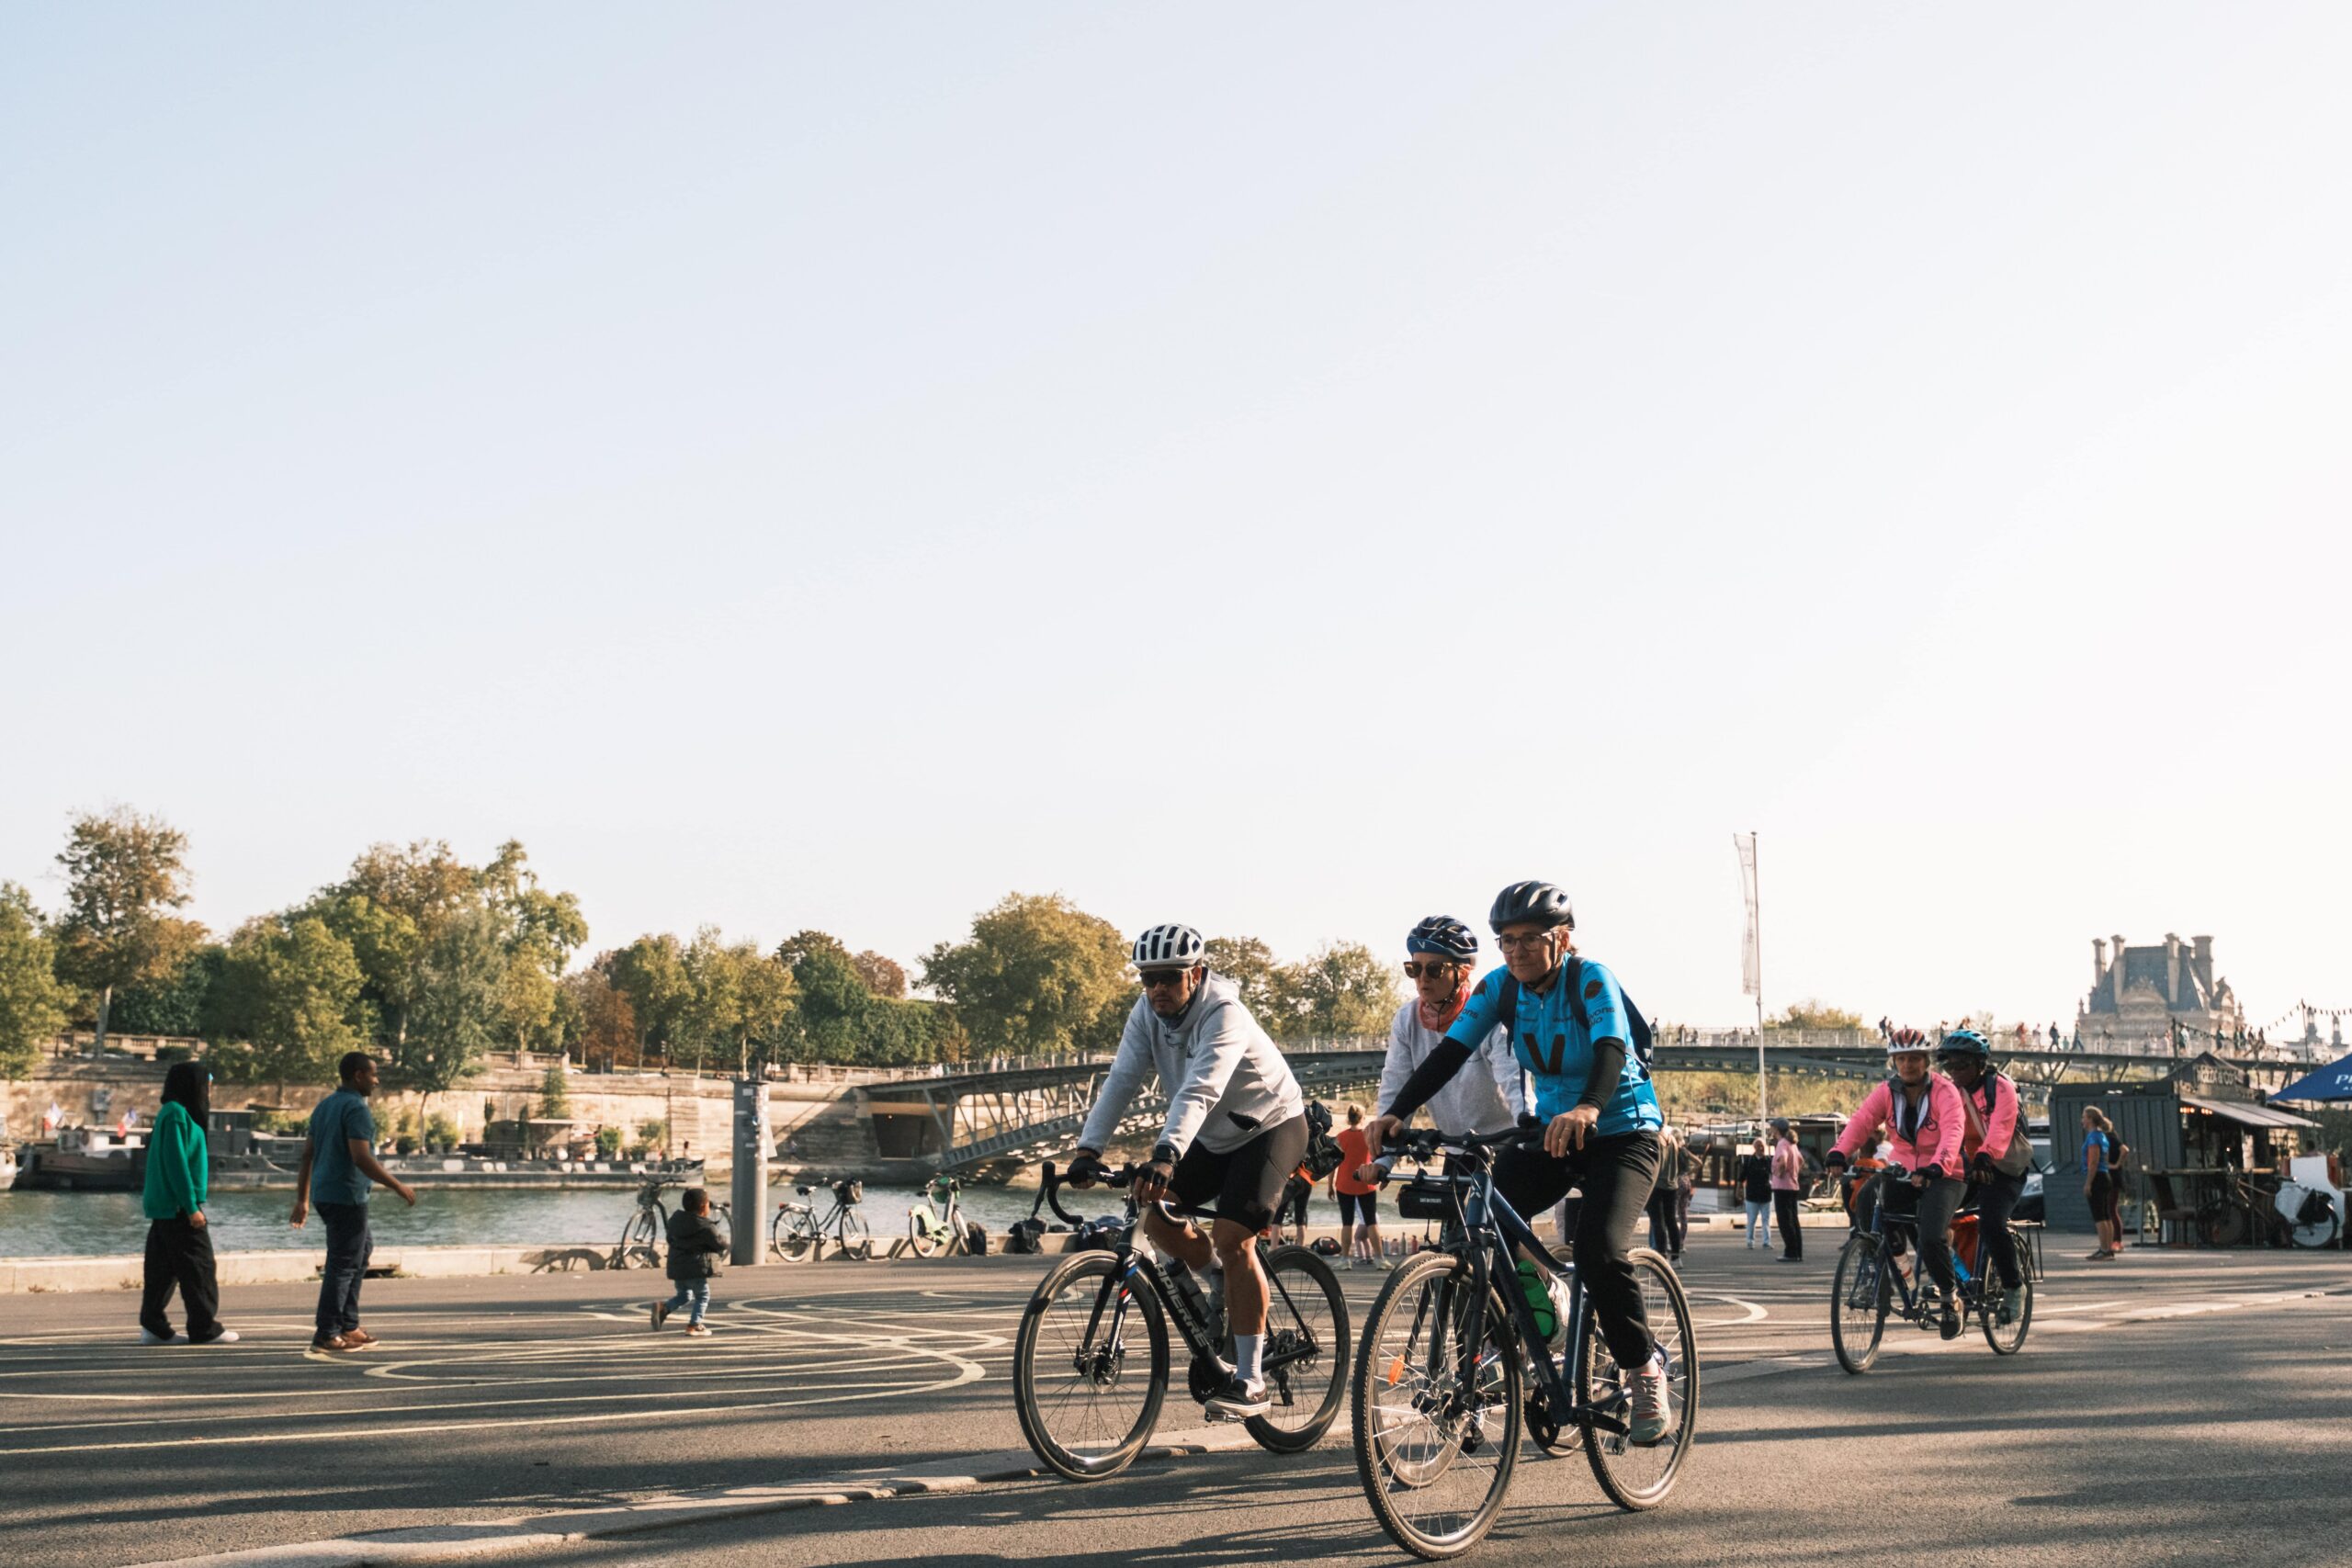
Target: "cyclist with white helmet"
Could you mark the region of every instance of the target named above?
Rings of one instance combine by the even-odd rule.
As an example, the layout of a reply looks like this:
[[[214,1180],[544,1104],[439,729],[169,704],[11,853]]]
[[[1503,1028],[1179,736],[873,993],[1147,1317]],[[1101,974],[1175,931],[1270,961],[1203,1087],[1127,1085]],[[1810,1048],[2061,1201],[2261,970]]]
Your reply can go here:
[[[1444,1042],[1447,1031],[1470,1001],[1478,942],[1475,934],[1464,923],[1442,915],[1421,920],[1408,935],[1405,971],[1418,993],[1396,1013],[1374,1104],[1389,1105],[1413,1074]],[[1430,1095],[1424,1104],[1435,1127],[1442,1133],[1492,1135],[1511,1129],[1528,1107],[1523,1071],[1511,1051],[1508,1031],[1498,1025],[1472,1049],[1477,1070],[1460,1074]],[[1385,1179],[1395,1156],[1383,1154],[1361,1173],[1365,1179]]]
[[[1272,1408],[1261,1371],[1269,1291],[1253,1243],[1274,1218],[1285,1184],[1305,1157],[1308,1138],[1304,1097],[1284,1058],[1240,1000],[1237,983],[1209,971],[1203,937],[1189,926],[1158,925],[1137,939],[1132,953],[1144,990],[1129,1015],[1114,1060],[1083,1126],[1069,1175],[1075,1185],[1087,1186],[1104,1172],[1101,1156],[1147,1077],[1154,1075],[1170,1100],[1166,1121],[1150,1159],[1137,1170],[1133,1195],[1144,1205],[1143,1226],[1153,1244],[1204,1277],[1222,1270],[1226,1319],[1235,1341],[1236,1368],[1205,1405],[1211,1416],[1241,1421]],[[1209,1235],[1158,1209],[1163,1199],[1189,1206],[1213,1206],[1216,1215]]]
[[[1508,1026],[1514,1053],[1534,1077],[1537,1115],[1545,1122],[1542,1144],[1498,1150],[1492,1168],[1495,1186],[1521,1216],[1534,1216],[1579,1186],[1585,1194],[1571,1245],[1603,1338],[1615,1363],[1633,1371],[1632,1443],[1655,1446],[1671,1427],[1667,1370],[1648,1324],[1631,1257],[1634,1228],[1648,1201],[1660,1159],[1661,1111],[1648,1071],[1632,1044],[1638,1021],[1611,972],[1575,953],[1573,910],[1566,892],[1549,883],[1527,881],[1504,888],[1488,913],[1505,964],[1484,976],[1442,1041],[1389,1102],[1372,1128],[1375,1145],[1396,1132],[1469,1061],[1475,1050],[1498,1026]],[[1528,1273],[1531,1307],[1542,1282]],[[1549,1313],[1549,1301],[1536,1314],[1540,1327]]]
[[[1918,1029],[1895,1030],[1886,1044],[1886,1056],[1894,1076],[1871,1089],[1823,1162],[1831,1172],[1842,1169],[1885,1126],[1892,1145],[1892,1163],[1909,1172],[1907,1180],[1890,1184],[1889,1174],[1877,1177],[1856,1207],[1856,1223],[1869,1224],[1868,1201],[1883,1202],[1892,1213],[1915,1213],[1922,1261],[1942,1296],[1939,1331],[1943,1339],[1956,1338],[1961,1330],[1950,1230],[1963,1194],[1962,1156],[1967,1123],[1960,1092],[1951,1079],[1931,1069],[1929,1042]]]

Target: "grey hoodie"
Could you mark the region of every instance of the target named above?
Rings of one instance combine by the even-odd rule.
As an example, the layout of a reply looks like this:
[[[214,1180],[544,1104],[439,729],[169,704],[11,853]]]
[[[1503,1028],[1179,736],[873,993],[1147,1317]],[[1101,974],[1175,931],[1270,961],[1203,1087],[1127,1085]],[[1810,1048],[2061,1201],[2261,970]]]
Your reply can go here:
[[[1116,1055],[1080,1137],[1081,1146],[1103,1149],[1148,1073],[1154,1072],[1170,1102],[1162,1140],[1182,1156],[1196,1140],[1212,1153],[1229,1153],[1263,1130],[1304,1114],[1304,1099],[1284,1058],[1239,999],[1238,984],[1211,971],[1181,1021],[1171,1024],[1160,1019],[1141,997],[1129,1014]]]

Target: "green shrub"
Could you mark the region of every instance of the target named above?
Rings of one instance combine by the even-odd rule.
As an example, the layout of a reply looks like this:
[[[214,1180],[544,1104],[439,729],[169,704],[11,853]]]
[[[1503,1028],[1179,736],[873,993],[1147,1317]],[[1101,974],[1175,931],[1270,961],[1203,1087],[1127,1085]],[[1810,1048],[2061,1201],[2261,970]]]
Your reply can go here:
[[[616,1156],[623,1145],[624,1134],[620,1128],[600,1127],[595,1135],[596,1147],[601,1157],[609,1159]]]

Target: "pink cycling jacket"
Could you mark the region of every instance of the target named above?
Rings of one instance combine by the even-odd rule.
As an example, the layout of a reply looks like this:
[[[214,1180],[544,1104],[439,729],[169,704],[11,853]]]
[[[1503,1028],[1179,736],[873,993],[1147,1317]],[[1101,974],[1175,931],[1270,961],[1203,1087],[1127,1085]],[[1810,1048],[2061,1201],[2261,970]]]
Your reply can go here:
[[[1961,1090],[1968,1125],[1963,1143],[1963,1156],[1972,1157],[1982,1149],[1996,1158],[2009,1151],[2015,1137],[2019,1109],[2015,1087],[2002,1075],[1988,1072],[1982,1086],[1991,1103],[1988,1114],[1982,1098]]]
[[[1906,1138],[1897,1130],[1892,1088],[1889,1082],[1881,1082],[1871,1090],[1845,1127],[1835,1147],[1850,1159],[1874,1138],[1883,1125],[1893,1145],[1893,1161],[1916,1173],[1933,1164],[1940,1167],[1947,1177],[1959,1178],[1963,1170],[1961,1156],[1967,1123],[1960,1090],[1947,1076],[1930,1071],[1926,1085],[1927,1097],[1915,1137]]]

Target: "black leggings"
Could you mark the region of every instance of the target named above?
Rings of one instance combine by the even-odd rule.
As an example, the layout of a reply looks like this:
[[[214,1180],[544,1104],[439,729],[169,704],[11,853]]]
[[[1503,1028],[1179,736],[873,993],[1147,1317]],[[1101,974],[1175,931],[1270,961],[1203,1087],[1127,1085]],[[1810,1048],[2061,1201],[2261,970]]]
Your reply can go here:
[[[1583,1148],[1556,1160],[1537,1145],[1514,1145],[1497,1152],[1494,1168],[1496,1188],[1507,1202],[1525,1220],[1555,1205],[1574,1187],[1581,1187],[1583,1197],[1572,1241],[1575,1260],[1610,1354],[1621,1368],[1630,1370],[1647,1364],[1656,1348],[1631,1258],[1634,1230],[1653,1189],[1660,1148],[1657,1132],[1645,1130],[1603,1138],[1589,1138]]]
[[[1650,1244],[1653,1249],[1670,1255],[1682,1251],[1686,1231],[1679,1211],[1677,1193],[1671,1189],[1654,1190],[1645,1206],[1650,1224]]]
[[[1954,1177],[1931,1181],[1924,1190],[1913,1188],[1908,1179],[1892,1182],[1881,1176],[1857,1202],[1883,1202],[1889,1215],[1916,1216],[1922,1262],[1939,1291],[1950,1292],[1957,1286],[1951,1254],[1951,1225],[1965,1190],[1965,1183]],[[1857,1213],[1862,1227],[1868,1228],[1868,1214]]]
[[[2009,1228],[2010,1219],[2023,1193],[2024,1176],[2009,1177],[1998,1175],[1969,1184],[1966,1201],[1976,1205],[1978,1215],[1980,1274],[1988,1272],[1984,1264],[1986,1258],[2005,1289],[2017,1290],[2021,1281],[2013,1235]]]

